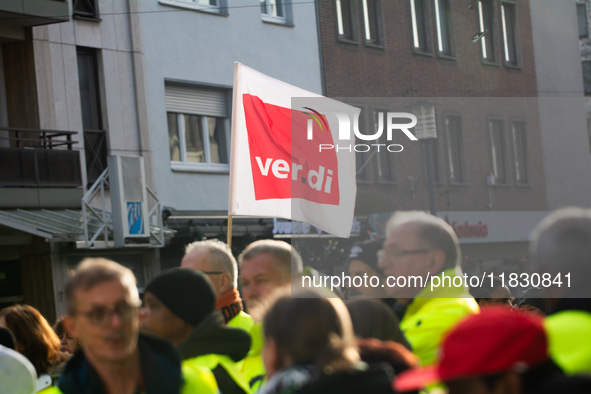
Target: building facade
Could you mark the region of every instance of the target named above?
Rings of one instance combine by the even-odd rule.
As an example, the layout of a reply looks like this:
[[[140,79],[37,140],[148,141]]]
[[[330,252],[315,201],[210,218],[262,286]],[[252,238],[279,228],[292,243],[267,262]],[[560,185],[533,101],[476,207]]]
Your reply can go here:
[[[108,156],[143,156],[147,169],[151,169],[143,54],[137,1],[28,1],[20,0],[20,9],[9,9],[6,2],[2,3],[0,87],[0,185],[0,307],[16,302],[30,304],[39,309],[50,322],[65,311],[63,289],[69,271],[84,257],[99,256],[111,258],[131,268],[136,274],[140,289],[160,266],[156,249],[149,244],[137,247],[114,247],[112,206],[109,198],[111,187],[92,186],[106,174]],[[146,185],[154,189],[151,171],[145,171]]]

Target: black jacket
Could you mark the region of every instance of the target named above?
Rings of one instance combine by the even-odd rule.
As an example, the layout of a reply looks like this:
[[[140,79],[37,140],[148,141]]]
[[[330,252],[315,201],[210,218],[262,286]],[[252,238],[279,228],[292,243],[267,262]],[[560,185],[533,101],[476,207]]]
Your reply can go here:
[[[330,375],[324,375],[317,381],[303,387],[296,391],[296,394],[364,394],[368,393],[375,394],[393,394],[392,381],[394,377],[394,373],[391,367],[386,364],[379,363],[370,365],[369,369],[362,371],[357,370],[350,373],[337,373]]]
[[[182,385],[181,361],[179,352],[168,341],[140,334],[138,344],[142,372],[146,394],[169,394],[180,393]],[[58,387],[63,394],[106,394],[101,378],[91,365],[86,359],[80,348],[66,366],[59,380]]]
[[[210,354],[222,355],[229,356],[235,363],[245,358],[250,349],[251,342],[250,335],[243,330],[225,325],[223,317],[220,312],[216,310],[206,317],[194,330],[188,339],[181,344],[179,348],[184,360]],[[224,394],[244,394],[244,390],[240,388],[223,367],[219,365],[212,370],[215,377],[220,391]]]

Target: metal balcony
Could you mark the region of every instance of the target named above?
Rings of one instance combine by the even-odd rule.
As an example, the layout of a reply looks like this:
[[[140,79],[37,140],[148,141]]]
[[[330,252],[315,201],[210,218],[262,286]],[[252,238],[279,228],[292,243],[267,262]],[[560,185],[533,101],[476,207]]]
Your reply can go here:
[[[77,187],[82,186],[81,168],[79,151],[73,149],[73,145],[79,142],[72,141],[72,137],[76,132],[67,131],[41,130],[18,128],[0,128],[0,187]]]
[[[13,26],[25,27],[36,26],[67,21],[69,20],[69,6],[67,0],[0,0],[0,19],[1,23]]]

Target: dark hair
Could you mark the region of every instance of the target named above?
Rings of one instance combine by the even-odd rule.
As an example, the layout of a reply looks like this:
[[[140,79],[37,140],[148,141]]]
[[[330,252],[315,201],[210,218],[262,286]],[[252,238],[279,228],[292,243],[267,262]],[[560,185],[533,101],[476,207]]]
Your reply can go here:
[[[12,331],[7,328],[3,327],[0,327],[0,345],[11,349],[14,350],[16,346],[16,339]]]
[[[410,350],[410,346],[399,328],[399,320],[392,309],[381,300],[360,298],[362,299],[354,299],[346,300],[345,304],[350,314],[355,334],[356,337],[361,339],[366,338],[375,338],[382,341],[392,341],[400,343]]]
[[[58,337],[59,338],[61,338],[66,332],[65,328],[63,324],[63,321],[65,317],[65,315],[60,317],[56,320],[56,321],[53,326],[54,331]]]
[[[313,363],[326,372],[344,371],[353,369],[354,364],[359,358],[355,343],[351,321],[344,305],[340,299],[319,298],[321,294],[312,290],[298,293],[297,297],[315,297],[313,298],[293,298],[288,295],[279,297],[272,305],[265,315],[263,321],[264,336],[275,340],[279,352],[283,357],[287,356],[294,364]]]
[[[36,370],[38,376],[48,373],[51,369],[67,359],[67,355],[60,352],[60,343],[59,339],[45,318],[34,308],[28,305],[15,305],[0,310],[0,317],[4,317],[7,327],[14,333],[16,340],[16,351],[22,354],[32,363]]]
[[[400,344],[392,341],[383,341],[373,338],[368,338],[366,339],[359,339],[357,343],[361,360],[369,364],[376,363],[385,362],[391,365],[395,373],[399,374],[409,369],[416,368],[419,364],[419,360],[412,352]]]
[[[500,277],[494,276],[490,281],[490,277],[486,277],[481,286],[475,287],[470,287],[469,291],[478,304],[482,300],[488,300],[492,299],[492,294],[494,290],[506,287]]]

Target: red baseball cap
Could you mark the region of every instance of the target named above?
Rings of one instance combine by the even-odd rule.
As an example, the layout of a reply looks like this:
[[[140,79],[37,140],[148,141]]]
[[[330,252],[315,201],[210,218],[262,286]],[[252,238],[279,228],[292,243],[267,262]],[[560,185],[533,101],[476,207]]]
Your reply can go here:
[[[444,382],[470,376],[488,375],[516,369],[522,369],[539,363],[548,359],[548,349],[547,338],[541,319],[537,317],[513,312],[504,307],[490,307],[483,310],[480,314],[472,315],[461,322],[449,332],[442,345],[438,364],[421,368],[406,371],[398,376],[393,382],[394,389],[399,392],[417,390],[431,383],[440,381]]]

